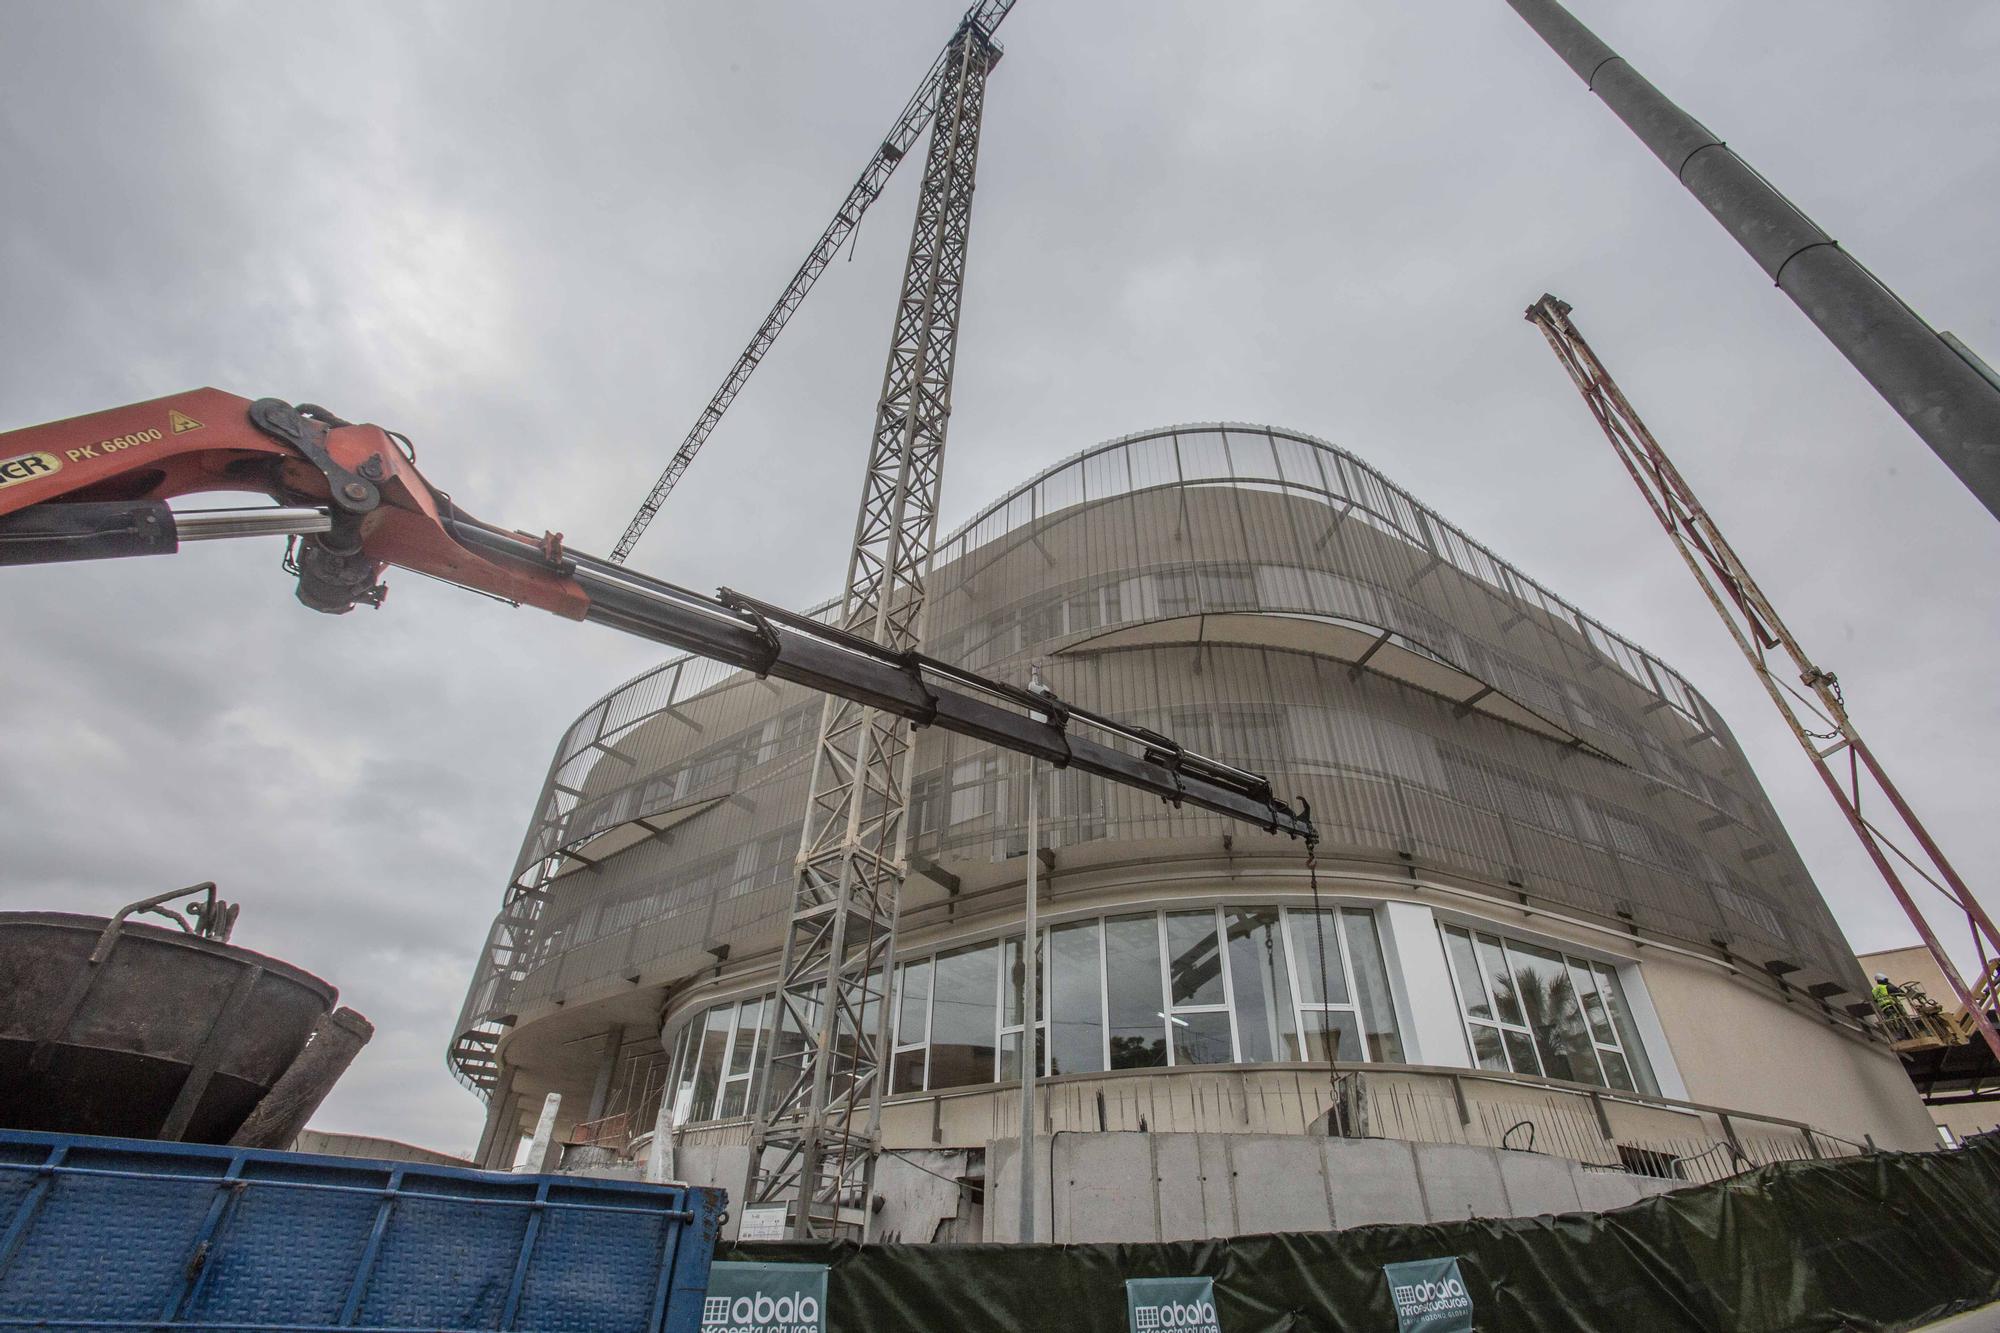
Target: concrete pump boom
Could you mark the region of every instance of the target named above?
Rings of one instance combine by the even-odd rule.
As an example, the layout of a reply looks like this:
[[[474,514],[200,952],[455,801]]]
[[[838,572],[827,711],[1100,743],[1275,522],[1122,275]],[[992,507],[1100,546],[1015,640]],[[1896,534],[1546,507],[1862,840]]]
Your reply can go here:
[[[1815,664],[1781,619],[1721,531],[1573,323],[1569,304],[1546,294],[1525,314],[1544,334],[1621,461],[1728,629],[1992,1052],[2000,1060],[2000,1032],[1988,1016],[2000,978],[2000,931],[1899,791],[1849,718],[1837,676]],[[1981,981],[1974,987],[1962,976],[1888,857],[1891,852],[1966,915],[1981,963]],[[1892,810],[1931,864],[1929,870],[1892,842],[1882,825],[1888,822]],[[1782,653],[1806,695],[1774,671],[1769,653]],[[1784,960],[1759,960],[1783,982]],[[1845,778],[1828,762],[1844,757]],[[1872,1014],[1875,1006],[1862,1002],[1855,1009]]]
[[[1938,332],[1708,129],[1670,100],[1554,0],[1508,0],[1515,10],[1687,188],[1994,516],[2000,518],[2000,386],[1962,344]]]

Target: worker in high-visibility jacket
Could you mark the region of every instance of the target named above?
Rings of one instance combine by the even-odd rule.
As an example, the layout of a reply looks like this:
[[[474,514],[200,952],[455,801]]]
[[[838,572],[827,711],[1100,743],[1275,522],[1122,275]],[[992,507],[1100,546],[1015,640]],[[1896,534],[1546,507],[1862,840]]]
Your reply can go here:
[[[1903,993],[1901,989],[1890,982],[1887,974],[1877,973],[1874,977],[1874,983],[1871,993],[1878,1010],[1885,1016],[1904,1017]]]

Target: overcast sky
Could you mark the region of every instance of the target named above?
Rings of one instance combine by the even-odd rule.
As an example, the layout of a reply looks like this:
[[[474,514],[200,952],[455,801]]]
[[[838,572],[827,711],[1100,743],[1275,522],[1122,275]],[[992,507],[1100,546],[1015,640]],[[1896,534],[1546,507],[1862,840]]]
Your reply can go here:
[[[1841,676],[1856,717],[1959,866],[1994,899],[2000,529],[1654,159],[1499,0],[1213,4],[1021,0],[989,92],[945,498],[948,524],[1043,466],[1099,439],[1178,420],[1244,419],[1286,425],[1347,445],[1524,569],[1677,666],[1730,718],[1852,941],[1865,950],[1914,938],[1521,309],[1546,289],[1559,293],[1813,653]],[[959,0],[824,4],[121,4],[12,0],[0,9],[0,427],[33,424],[201,385],[314,402],[409,433],[428,476],[477,514],[605,552],[953,26]],[[446,1073],[449,1031],[552,748],[586,703],[657,659],[647,645],[398,575],[386,610],[329,619],[297,605],[273,541],[205,544],[168,559],[9,571],[0,581],[0,908],[96,911],[209,877],[246,905],[236,940],[324,974],[379,1032],[315,1123],[468,1151],[481,1109]],[[1931,320],[1999,361],[2000,7],[1966,0],[1573,1],[1580,18],[1753,163]],[[799,605],[837,591],[917,182],[905,169],[797,318],[640,546],[633,565],[699,588],[728,585]]]

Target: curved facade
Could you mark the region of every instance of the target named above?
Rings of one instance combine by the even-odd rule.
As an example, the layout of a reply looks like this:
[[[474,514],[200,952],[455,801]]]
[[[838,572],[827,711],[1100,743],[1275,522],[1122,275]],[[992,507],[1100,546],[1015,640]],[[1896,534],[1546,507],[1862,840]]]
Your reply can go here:
[[[1024,684],[1034,662],[1059,694],[1270,777],[1279,793],[1307,798],[1324,839],[1316,883],[1295,844],[1073,773],[1041,773],[1042,844],[1055,850],[1045,917],[1053,1076],[1321,1061],[1465,1068],[1673,1099],[1707,1076],[1683,1068],[1672,1015],[1686,984],[1731,986],[1788,1023],[1870,1055],[1833,1005],[1863,989],[1853,957],[1723,720],[1677,673],[1488,552],[1343,449],[1283,429],[1213,424],[1139,434],[1085,451],[996,502],[939,548],[925,651],[988,675]],[[781,937],[820,702],[800,689],[683,658],[638,678],[588,709],[562,741],[462,1015],[452,1060],[465,1077],[518,1102],[551,1087],[601,1113],[622,1095],[690,1125],[732,1119],[753,1105],[754,1040]],[[893,1095],[988,1085],[1009,1076],[1017,958],[1027,762],[958,736],[919,737],[899,964]]]

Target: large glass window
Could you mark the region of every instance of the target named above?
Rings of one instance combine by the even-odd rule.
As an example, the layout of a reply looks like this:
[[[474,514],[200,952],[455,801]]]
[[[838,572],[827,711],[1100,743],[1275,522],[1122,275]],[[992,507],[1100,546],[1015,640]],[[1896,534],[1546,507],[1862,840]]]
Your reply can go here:
[[[993,1082],[996,1044],[996,1006],[999,975],[999,950],[991,942],[946,953],[937,957],[930,1031],[929,1088],[938,1089]]]
[[[1250,1062],[1284,1059],[1295,1046],[1296,1021],[1278,910],[1225,909],[1225,926],[1241,1059]]]
[[[757,1070],[757,1047],[765,1011],[765,1002],[761,998],[745,1001],[736,1006],[729,1051],[723,1066],[725,1071],[715,1118],[729,1118],[743,1115],[754,1109],[752,1086]]]
[[[1300,1024],[1298,1047],[1289,1058],[1316,1061],[1357,1061],[1363,1059],[1359,1020],[1352,1000],[1337,914],[1331,911],[1287,912],[1293,955],[1299,961],[1294,978]]]
[[[1176,1066],[1322,1059],[1398,1062],[1403,1058],[1385,960],[1372,910],[1343,907],[1315,913],[1274,908],[1211,907],[1135,913],[1054,925],[1038,940],[1039,1060],[1044,1077]],[[897,1095],[1018,1080],[1024,1014],[1021,939],[1009,936],[902,962],[895,968],[887,1051],[888,1090]],[[775,1041],[782,1079],[794,1072],[807,1039],[795,1029],[772,1033],[776,999],[767,995],[716,1005],[694,1015],[673,1038],[672,1108],[677,1123],[755,1114],[767,1045]],[[1617,1079],[1651,1078],[1620,1033],[1621,994],[1586,963],[1549,956],[1583,971],[1563,979],[1578,998],[1573,1026]],[[861,1018],[871,1033],[882,1002],[876,973]],[[1449,940],[1479,974],[1471,935]],[[856,1035],[844,1025],[835,1040],[849,1057]],[[1532,1058],[1534,1035],[1521,1027]],[[1490,1067],[1509,1068],[1504,1052]]]
[[[1152,913],[1107,918],[1104,927],[1110,1066],[1114,1070],[1167,1065],[1165,1005],[1161,964],[1158,916]]]
[[[694,1055],[695,1066],[692,1093],[693,1117],[700,1119],[713,1118],[714,1099],[720,1082],[724,1059],[733,1024],[734,1005],[719,1005],[708,1010],[704,1020],[702,1033]]]
[[[1475,1062],[1478,1066],[1656,1095],[1658,1089],[1615,969],[1606,964],[1582,959],[1523,941],[1444,925],[1443,936]]]
[[[1405,1057],[1395,1019],[1387,969],[1374,912],[1344,907],[1341,913],[1343,937],[1347,946],[1354,979],[1354,990],[1359,1002],[1362,1038],[1370,1061],[1401,1063]]]
[[[1020,1051],[1023,1026],[1025,972],[1021,960],[1021,938],[1008,937],[1002,940],[1003,953],[1001,1022],[997,1076],[1001,1081],[1018,1080],[1021,1074]],[[1043,939],[1037,939],[1035,953],[1037,1008],[1037,1043],[1039,1075],[1047,1075],[1048,1067],[1046,1022],[1049,998],[1043,953]]]
[[[1174,1064],[1221,1064],[1234,1062],[1234,1042],[1224,974],[1225,956],[1221,943],[1217,909],[1167,912],[1164,919],[1168,976],[1169,1008],[1164,1015],[1172,1041]]]
[[[925,1085],[928,1039],[932,960],[926,958],[906,963],[898,968],[896,1027],[892,1043],[892,1092],[922,1091]]]
[[[1105,1069],[1102,968],[1099,925],[1095,920],[1051,928],[1048,947],[1052,976],[1048,992],[1051,1023],[1045,1068],[1050,1075],[1096,1072]]]

